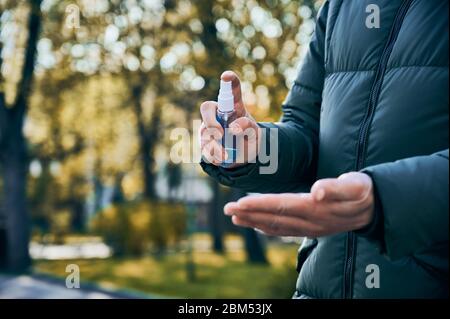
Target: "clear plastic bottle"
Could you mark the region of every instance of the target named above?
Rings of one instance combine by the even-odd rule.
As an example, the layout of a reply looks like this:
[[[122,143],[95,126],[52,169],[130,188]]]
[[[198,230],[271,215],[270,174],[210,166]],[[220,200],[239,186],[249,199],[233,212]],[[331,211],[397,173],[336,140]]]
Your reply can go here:
[[[220,85],[220,89],[218,99],[217,120],[221,125],[224,130],[224,134],[221,142],[227,154],[227,158],[222,162],[221,166],[226,168],[237,162],[236,161],[237,152],[236,147],[236,137],[228,132],[229,125],[235,120],[238,119],[234,109],[234,98],[232,90],[232,82],[227,82],[221,81]]]

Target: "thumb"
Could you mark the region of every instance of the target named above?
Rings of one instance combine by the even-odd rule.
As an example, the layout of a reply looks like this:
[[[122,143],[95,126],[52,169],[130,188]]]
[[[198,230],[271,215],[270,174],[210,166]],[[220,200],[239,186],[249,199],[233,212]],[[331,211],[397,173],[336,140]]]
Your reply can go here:
[[[323,179],[316,182],[311,189],[311,194],[316,201],[332,200],[341,201],[349,201],[358,200],[364,197],[371,188],[372,184],[371,178],[367,174],[356,172],[342,174],[339,178],[329,179]]]
[[[235,110],[238,116],[238,117],[242,117],[246,115],[246,110],[243,101],[242,96],[241,83],[239,78],[235,72],[231,71],[225,71],[221,76],[221,80],[225,82],[232,82],[233,95],[234,97]]]

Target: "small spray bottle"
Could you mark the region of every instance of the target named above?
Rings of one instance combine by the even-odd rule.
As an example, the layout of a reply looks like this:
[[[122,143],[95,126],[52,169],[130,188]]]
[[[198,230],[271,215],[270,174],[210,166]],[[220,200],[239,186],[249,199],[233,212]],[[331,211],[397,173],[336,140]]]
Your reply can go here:
[[[229,125],[237,118],[234,108],[234,98],[232,90],[232,82],[221,81],[220,85],[220,89],[218,99],[217,120],[221,125],[224,130],[224,134],[221,141],[226,153],[227,153],[227,157],[221,165],[221,166],[226,168],[231,166],[232,164],[236,162],[236,156],[237,152],[236,147],[236,137],[228,132]]]

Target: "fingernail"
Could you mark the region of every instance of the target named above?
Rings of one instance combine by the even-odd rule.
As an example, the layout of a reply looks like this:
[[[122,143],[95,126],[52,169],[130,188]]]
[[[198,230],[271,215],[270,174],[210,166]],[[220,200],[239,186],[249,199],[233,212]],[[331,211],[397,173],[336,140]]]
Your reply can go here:
[[[224,210],[224,214],[227,216],[232,216],[233,215],[231,211],[225,207]]]
[[[323,189],[319,189],[316,193],[316,200],[318,201],[322,201],[325,197],[325,190]]]
[[[247,207],[246,203],[241,201],[242,200],[238,200],[237,204],[239,205],[239,208],[244,210],[248,208]]]

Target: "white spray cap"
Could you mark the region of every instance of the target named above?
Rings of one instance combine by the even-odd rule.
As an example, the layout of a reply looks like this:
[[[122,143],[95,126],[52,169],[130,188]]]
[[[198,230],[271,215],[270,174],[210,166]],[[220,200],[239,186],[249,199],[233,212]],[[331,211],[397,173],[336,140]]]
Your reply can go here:
[[[218,107],[219,111],[224,112],[230,112],[234,111],[234,98],[232,90],[232,82],[228,82],[222,81],[220,83],[220,89],[218,99]]]

